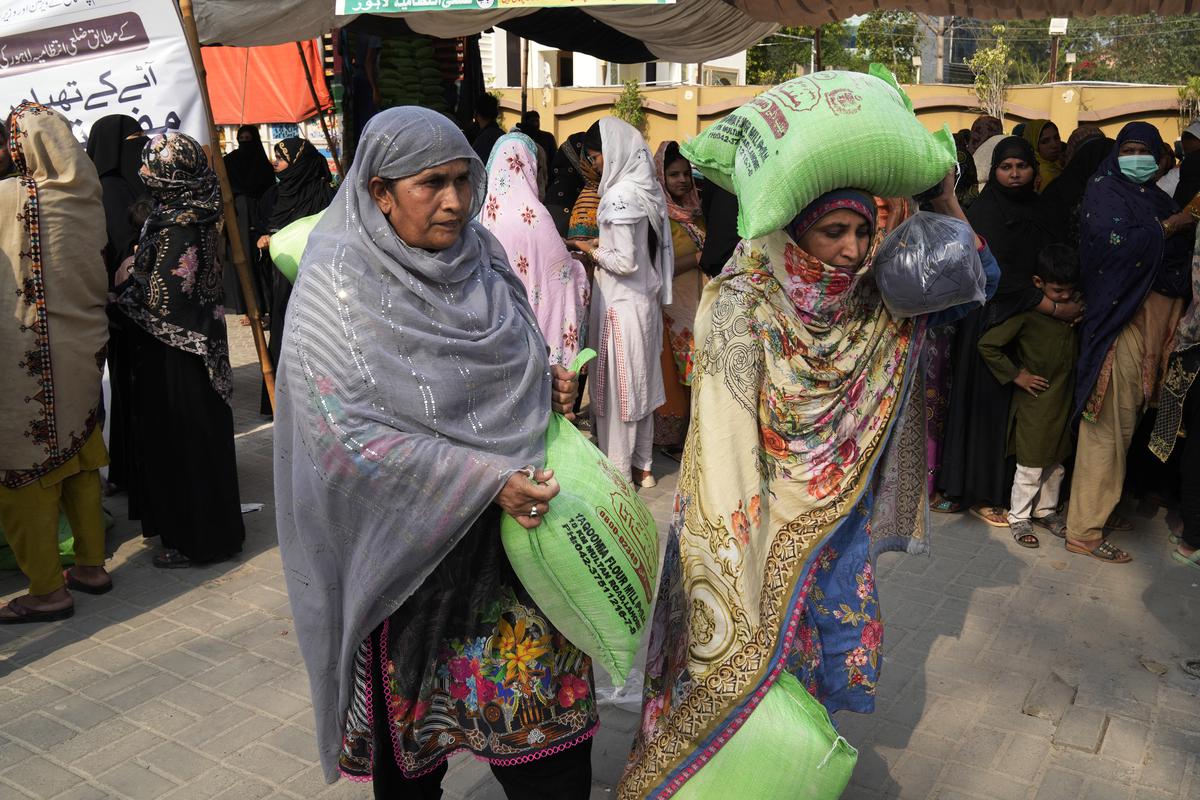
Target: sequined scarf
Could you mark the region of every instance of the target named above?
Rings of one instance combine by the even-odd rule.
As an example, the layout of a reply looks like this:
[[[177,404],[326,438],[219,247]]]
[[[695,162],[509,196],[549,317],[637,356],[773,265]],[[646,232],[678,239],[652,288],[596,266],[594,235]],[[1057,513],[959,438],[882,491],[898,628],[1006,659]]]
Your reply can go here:
[[[469,222],[451,247],[434,252],[413,247],[399,238],[369,192],[370,179],[401,179],[450,162],[467,162],[473,198],[468,216],[477,216],[486,193],[484,167],[457,127],[441,114],[411,106],[380,111],[365,127],[351,169],[309,240],[290,301],[278,374],[274,441],[276,524],[299,645],[310,676],[321,761],[328,781],[335,780],[343,726],[352,696],[354,658],[366,636],[409,598],[463,537],[516,470],[543,462],[543,439],[550,412],[550,381],[545,347],[523,287],[495,238],[478,223]]]

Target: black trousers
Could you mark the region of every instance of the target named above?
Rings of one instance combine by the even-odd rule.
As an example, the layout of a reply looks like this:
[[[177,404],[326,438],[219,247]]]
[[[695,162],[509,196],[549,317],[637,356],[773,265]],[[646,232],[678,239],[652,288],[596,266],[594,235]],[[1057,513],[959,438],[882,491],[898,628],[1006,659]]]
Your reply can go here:
[[[491,770],[510,800],[587,800],[591,792],[591,760],[592,740],[588,739],[564,751],[526,763],[507,767],[492,765]],[[373,718],[380,723],[374,726],[373,790],[376,800],[439,800],[442,796],[441,782],[449,766],[445,761],[434,770],[418,778],[406,778],[397,765],[388,724],[388,716],[383,693],[380,686],[373,693]]]
[[[1184,523],[1182,537],[1185,544],[1191,548],[1200,548],[1200,377],[1192,383],[1184,402],[1183,413],[1183,422],[1187,437],[1177,442],[1177,448],[1182,448],[1180,471],[1182,477],[1180,511]]]

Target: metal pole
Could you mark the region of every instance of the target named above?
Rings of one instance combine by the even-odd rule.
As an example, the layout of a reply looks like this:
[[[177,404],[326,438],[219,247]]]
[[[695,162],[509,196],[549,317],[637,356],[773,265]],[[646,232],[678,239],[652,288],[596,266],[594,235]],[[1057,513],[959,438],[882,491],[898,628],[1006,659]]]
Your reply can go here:
[[[1050,61],[1049,82],[1054,84],[1057,80],[1057,71],[1059,44],[1061,36],[1053,35],[1051,38]]]
[[[195,19],[193,15],[192,0],[179,0],[179,8],[187,41],[200,87],[200,92],[208,122],[211,141],[213,166],[220,183],[225,223],[232,250],[234,263],[244,297],[251,329],[260,361],[260,365],[271,406],[275,409],[275,375],[263,331],[254,285],[239,229],[233,195],[225,168],[222,154],[219,150],[219,139],[213,119]]]
[[[527,109],[528,66],[528,51],[527,40],[522,37],[520,43],[521,68],[520,73],[521,99],[521,109],[522,123]]]
[[[813,46],[813,53],[810,63],[813,67],[814,72],[822,66],[821,49],[821,44],[822,32],[821,27],[815,27]]]
[[[938,16],[937,40],[936,73],[934,83],[942,83],[945,79],[945,72],[944,68],[945,56],[945,16]]]
[[[300,57],[309,90],[318,116],[319,122],[331,152],[332,157],[337,165],[340,177],[344,178],[346,171],[340,157],[336,143],[330,133],[315,87],[315,83],[309,67],[302,42],[295,42]]]

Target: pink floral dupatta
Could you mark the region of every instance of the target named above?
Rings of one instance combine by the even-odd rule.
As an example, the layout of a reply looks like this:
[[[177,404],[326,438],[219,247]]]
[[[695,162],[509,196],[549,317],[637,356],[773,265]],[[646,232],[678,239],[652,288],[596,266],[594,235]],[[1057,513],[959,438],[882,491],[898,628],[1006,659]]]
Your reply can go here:
[[[590,288],[584,267],[571,256],[559,235],[552,217],[538,197],[536,145],[523,134],[511,133],[498,140],[488,164],[488,191],[479,220],[500,242],[507,254],[510,264],[525,286],[541,332],[547,344],[551,363],[566,366],[573,360],[585,338],[582,328],[586,321]]]

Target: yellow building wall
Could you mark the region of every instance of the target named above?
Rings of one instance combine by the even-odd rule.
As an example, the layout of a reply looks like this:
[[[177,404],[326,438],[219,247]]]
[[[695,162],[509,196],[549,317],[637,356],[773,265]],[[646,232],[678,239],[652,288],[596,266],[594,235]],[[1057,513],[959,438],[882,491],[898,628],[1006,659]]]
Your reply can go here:
[[[1057,124],[1064,139],[1080,124],[1098,125],[1108,136],[1114,136],[1125,123],[1137,120],[1153,123],[1168,142],[1178,138],[1183,124],[1178,117],[1178,89],[1168,86],[1113,86],[1082,84],[1056,84],[1052,85],[1015,87],[1009,91],[1004,122],[1006,130],[1029,119],[1048,118]],[[653,147],[666,139],[687,140],[769,87],[759,86],[679,86],[643,88],[647,140]],[[541,113],[542,127],[560,140],[573,133],[584,130],[608,113],[619,95],[620,87],[529,90],[528,107]],[[953,132],[968,127],[981,112],[971,86],[929,85],[905,85],[919,119],[932,130],[948,124]],[[500,90],[504,128],[510,128],[520,120],[520,89]]]

